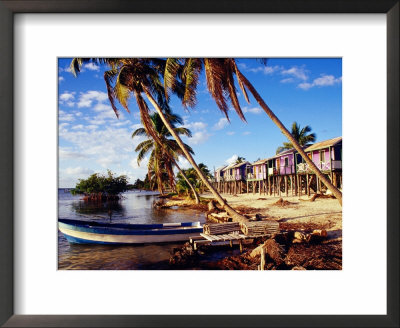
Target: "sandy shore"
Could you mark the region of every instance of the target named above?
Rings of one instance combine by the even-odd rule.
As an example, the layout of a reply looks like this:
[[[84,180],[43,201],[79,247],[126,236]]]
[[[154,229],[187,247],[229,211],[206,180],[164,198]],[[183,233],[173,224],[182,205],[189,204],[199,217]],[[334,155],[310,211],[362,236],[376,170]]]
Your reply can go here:
[[[291,203],[282,206],[274,204],[281,198],[278,197],[255,194],[241,194],[235,195],[224,194],[222,195],[233,208],[237,209],[243,213],[259,213],[265,218],[279,221],[282,227],[293,228],[311,227],[317,229],[327,229],[330,238],[341,238],[342,232],[342,209],[339,203],[336,199],[328,198],[318,198],[312,202],[306,200],[310,199],[306,196],[283,197],[283,200]],[[200,196],[207,198],[212,198],[211,193],[206,193]]]

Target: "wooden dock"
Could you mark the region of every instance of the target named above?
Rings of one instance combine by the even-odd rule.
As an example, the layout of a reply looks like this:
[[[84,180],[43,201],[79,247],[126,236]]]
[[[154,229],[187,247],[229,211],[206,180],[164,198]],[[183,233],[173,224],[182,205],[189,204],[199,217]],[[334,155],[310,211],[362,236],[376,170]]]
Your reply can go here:
[[[279,232],[279,223],[274,221],[260,221],[256,222],[236,223],[206,224],[204,224],[203,233],[200,233],[200,236],[195,236],[190,238],[190,242],[193,246],[194,250],[197,250],[200,245],[209,245],[213,246],[230,245],[232,248],[234,244],[239,244],[241,253],[243,248],[243,244],[251,243],[255,238],[267,237]]]

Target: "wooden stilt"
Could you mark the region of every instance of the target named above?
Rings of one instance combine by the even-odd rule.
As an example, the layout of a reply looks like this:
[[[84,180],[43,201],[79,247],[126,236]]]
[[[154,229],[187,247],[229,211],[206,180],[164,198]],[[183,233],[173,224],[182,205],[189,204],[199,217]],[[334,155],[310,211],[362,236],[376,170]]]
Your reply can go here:
[[[284,177],[285,188],[285,192],[287,198],[288,196],[288,177],[286,174]]]

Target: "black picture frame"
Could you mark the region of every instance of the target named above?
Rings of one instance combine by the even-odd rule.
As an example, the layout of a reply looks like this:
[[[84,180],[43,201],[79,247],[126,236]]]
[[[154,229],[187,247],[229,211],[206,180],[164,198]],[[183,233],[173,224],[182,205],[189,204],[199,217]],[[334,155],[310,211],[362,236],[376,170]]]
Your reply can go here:
[[[0,150],[0,202],[1,206],[0,223],[0,323],[6,327],[164,327],[265,327],[399,327],[399,189],[399,91],[399,0],[274,0],[270,1],[252,0],[208,0],[198,1],[176,0],[161,0],[133,1],[127,0],[93,0],[89,1],[63,0],[24,0],[0,0],[0,62],[2,66],[0,77]],[[62,315],[14,315],[13,280],[13,191],[13,44],[13,22],[15,13],[123,13],[143,13],[385,13],[387,18],[387,203],[387,315],[326,315],[302,315],[280,316],[282,315],[228,316],[218,315],[208,316],[198,315],[194,316],[182,315],[159,316],[151,315],[114,316]]]

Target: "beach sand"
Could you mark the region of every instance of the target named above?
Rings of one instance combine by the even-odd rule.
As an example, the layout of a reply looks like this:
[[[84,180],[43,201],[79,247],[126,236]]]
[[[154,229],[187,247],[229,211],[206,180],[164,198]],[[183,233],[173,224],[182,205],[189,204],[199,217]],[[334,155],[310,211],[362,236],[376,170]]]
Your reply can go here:
[[[297,196],[282,197],[284,202],[288,202],[291,204],[281,205],[274,204],[279,201],[280,197],[261,194],[239,194],[237,195],[223,194],[222,195],[232,207],[246,214],[261,214],[263,218],[279,221],[282,228],[287,229],[327,229],[329,238],[341,239],[342,233],[342,209],[338,201],[332,198],[316,198],[315,201],[307,201],[310,197],[306,196],[299,197]],[[200,195],[205,198],[212,198],[211,192]]]

